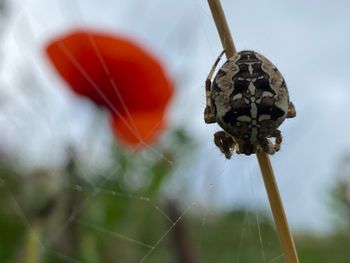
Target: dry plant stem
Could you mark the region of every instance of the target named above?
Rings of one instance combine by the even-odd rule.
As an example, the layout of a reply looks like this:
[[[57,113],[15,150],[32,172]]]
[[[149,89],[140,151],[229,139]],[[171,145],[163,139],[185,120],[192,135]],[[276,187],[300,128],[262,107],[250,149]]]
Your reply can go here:
[[[182,220],[177,223],[172,232],[173,249],[176,259],[177,257],[177,262],[186,263],[194,263],[198,262],[195,255],[195,252],[191,243],[189,236],[184,220]],[[165,205],[166,205],[166,209],[167,213],[174,223],[181,215],[179,211],[178,205],[175,200],[168,200]]]
[[[293,239],[289,229],[283,206],[280,196],[271,164],[268,155],[260,151],[257,155],[265,186],[267,192],[277,231],[285,258],[285,262],[290,263],[297,263],[299,262]],[[223,9],[219,0],[208,0],[209,6],[222,42],[227,58],[232,57],[236,52],[231,34],[230,33]]]
[[[212,15],[216,25],[216,27],[219,33],[222,45],[225,51],[226,57],[229,58],[233,56],[236,52],[236,50],[234,44],[225,16],[223,9],[219,0],[208,0],[208,3],[211,10]]]
[[[274,220],[283,251],[284,251],[285,261],[288,263],[292,263],[299,262],[296,250],[292,236],[290,232],[285,213],[283,208],[283,204],[280,196],[271,163],[267,154],[263,152],[257,152],[257,158],[259,163],[268,197],[270,204]]]

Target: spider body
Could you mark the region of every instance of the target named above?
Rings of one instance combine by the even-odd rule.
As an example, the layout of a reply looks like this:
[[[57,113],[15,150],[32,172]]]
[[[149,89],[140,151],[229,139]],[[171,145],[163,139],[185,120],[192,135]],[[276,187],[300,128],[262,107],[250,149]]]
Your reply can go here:
[[[215,63],[207,79],[206,86],[207,105],[204,116],[207,123],[212,123],[216,122],[222,127],[224,131],[217,132],[214,136],[214,142],[229,159],[234,151],[248,155],[255,153],[260,149],[270,154],[279,150],[282,139],[281,132],[277,129],[286,118],[295,117],[295,110],[293,105],[290,101],[286,84],[282,75],[272,63],[259,53],[252,51],[241,51],[227,60],[218,71],[212,83],[211,78],[220,58]],[[273,144],[267,139],[271,137],[276,137],[275,144]]]

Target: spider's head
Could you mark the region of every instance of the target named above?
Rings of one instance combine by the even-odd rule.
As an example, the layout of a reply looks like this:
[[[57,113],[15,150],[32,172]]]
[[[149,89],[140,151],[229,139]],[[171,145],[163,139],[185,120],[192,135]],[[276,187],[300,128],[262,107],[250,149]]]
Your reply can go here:
[[[256,143],[252,143],[249,141],[245,141],[243,140],[239,142],[239,152],[244,154],[247,155],[255,154],[257,151],[257,145]]]

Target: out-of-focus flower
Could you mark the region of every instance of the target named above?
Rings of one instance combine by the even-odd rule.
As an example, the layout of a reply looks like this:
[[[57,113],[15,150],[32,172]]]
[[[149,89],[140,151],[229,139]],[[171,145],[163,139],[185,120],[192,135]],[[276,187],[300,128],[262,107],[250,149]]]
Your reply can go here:
[[[59,37],[50,42],[46,49],[49,58],[57,70],[73,91],[78,94],[88,98],[96,104],[110,111],[113,130],[117,137],[128,144],[133,146],[153,142],[164,126],[164,114],[174,90],[173,85],[159,62],[149,52],[127,39],[107,34],[83,30],[69,33]]]

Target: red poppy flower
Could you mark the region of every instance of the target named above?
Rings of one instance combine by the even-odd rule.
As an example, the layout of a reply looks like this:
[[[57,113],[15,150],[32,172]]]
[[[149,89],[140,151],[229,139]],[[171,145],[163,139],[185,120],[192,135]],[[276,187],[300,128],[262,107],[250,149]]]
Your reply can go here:
[[[165,110],[173,92],[173,86],[159,62],[148,52],[129,40],[107,34],[85,31],[76,31],[60,37],[50,42],[46,51],[53,65],[75,93],[88,98],[98,105],[108,109],[111,113],[111,123],[116,136],[129,144],[134,145],[153,142],[164,126],[164,118]]]

